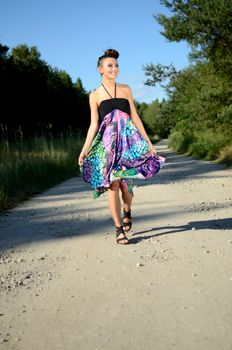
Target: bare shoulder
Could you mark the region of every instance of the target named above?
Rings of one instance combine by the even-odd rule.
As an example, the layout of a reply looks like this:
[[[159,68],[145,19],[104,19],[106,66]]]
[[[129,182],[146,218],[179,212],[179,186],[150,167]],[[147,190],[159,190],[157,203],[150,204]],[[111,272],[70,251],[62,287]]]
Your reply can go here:
[[[97,100],[99,93],[99,88],[95,89],[94,90],[90,92],[89,97],[93,100]]]
[[[118,89],[118,91],[120,91],[122,96],[124,96],[128,98],[131,98],[132,96],[132,91],[129,85],[127,84],[121,84],[117,83]]]
[[[90,106],[96,107],[97,105],[98,98],[98,94],[96,90],[94,90],[90,92],[89,96],[89,100]]]
[[[124,94],[128,96],[131,96],[132,95],[132,91],[129,85],[127,84],[118,84],[120,89],[123,93]]]
[[[127,97],[130,102],[130,100],[133,101],[133,95],[131,87],[127,84],[120,84],[121,86],[121,90],[123,95]]]
[[[101,91],[101,87],[97,87],[99,88],[96,88],[92,91],[91,92],[89,96],[91,96],[91,98],[96,100],[96,102],[99,98],[99,94]]]
[[[130,89],[130,86],[127,84],[125,84],[117,83],[117,86],[122,89],[126,90]]]

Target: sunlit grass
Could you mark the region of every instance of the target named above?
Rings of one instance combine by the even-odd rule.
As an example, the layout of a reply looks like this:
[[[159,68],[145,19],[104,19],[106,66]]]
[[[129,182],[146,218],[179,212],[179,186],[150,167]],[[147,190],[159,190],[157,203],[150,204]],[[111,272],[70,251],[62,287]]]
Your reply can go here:
[[[170,135],[168,145],[179,153],[184,153],[192,156],[196,158],[201,158],[207,160],[215,160],[228,165],[232,165],[232,160],[231,129],[226,130],[205,130],[198,132],[193,135],[191,133],[178,130],[174,130]]]
[[[82,146],[83,141],[79,133],[69,133],[54,137],[34,137],[26,141],[22,138],[10,144],[7,139],[0,141],[0,210],[7,209],[12,207],[19,202],[28,198],[32,195],[40,192],[66,179],[77,175],[79,171],[75,161],[76,156],[79,152]]]
[[[229,165],[232,165],[232,145],[230,146],[224,147],[220,152],[219,157],[219,161],[223,163],[225,163]]]

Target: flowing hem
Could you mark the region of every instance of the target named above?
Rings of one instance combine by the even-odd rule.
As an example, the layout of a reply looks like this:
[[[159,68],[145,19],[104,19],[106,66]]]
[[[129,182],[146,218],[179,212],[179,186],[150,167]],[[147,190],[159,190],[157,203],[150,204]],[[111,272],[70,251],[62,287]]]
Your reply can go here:
[[[120,187],[121,191],[128,191],[132,196],[132,197],[134,196],[132,179],[126,178],[128,179],[122,178],[118,178],[110,181],[108,186],[104,186],[98,187],[93,190],[93,198],[95,199],[99,197],[102,194],[108,191],[110,187],[110,186],[114,181],[118,181],[118,179],[120,183]]]
[[[133,193],[132,188],[132,179],[141,179],[145,180],[155,175],[163,166],[165,159],[156,155],[151,155],[149,144],[141,135],[128,114],[117,109],[115,109],[104,117],[104,119],[100,126],[99,130],[91,145],[90,149],[83,163],[82,172],[84,181],[89,183],[93,190],[93,197],[97,198],[109,189],[110,185],[113,181],[120,180],[123,190],[128,189],[129,193]]]

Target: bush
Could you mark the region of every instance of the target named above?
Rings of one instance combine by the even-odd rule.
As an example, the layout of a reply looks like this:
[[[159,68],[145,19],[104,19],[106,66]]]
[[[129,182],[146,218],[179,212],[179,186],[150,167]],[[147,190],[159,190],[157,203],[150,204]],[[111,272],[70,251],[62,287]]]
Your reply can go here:
[[[219,155],[219,159],[218,157],[219,162],[221,162],[231,166],[232,164],[232,145],[228,146],[227,146],[221,149]]]
[[[189,154],[195,157],[206,158],[204,159],[210,160],[214,160],[218,158],[220,153],[220,150],[225,146],[226,146],[229,140],[227,139],[226,135],[219,131],[211,130],[205,130],[205,131],[197,134],[195,138],[195,140],[189,148]]]
[[[201,158],[208,160],[214,160],[218,159],[222,162],[229,164],[231,164],[232,151],[231,140],[231,132],[229,128],[224,129],[220,128],[216,130],[212,130],[206,129],[202,131],[195,131],[194,137],[189,130],[173,130],[170,135],[168,145],[172,148],[177,151],[181,153],[186,153],[194,157]]]
[[[190,132],[186,132],[177,130],[173,130],[170,135],[168,141],[168,146],[172,148],[178,152],[183,153],[187,152],[191,143],[193,142],[193,137]]]

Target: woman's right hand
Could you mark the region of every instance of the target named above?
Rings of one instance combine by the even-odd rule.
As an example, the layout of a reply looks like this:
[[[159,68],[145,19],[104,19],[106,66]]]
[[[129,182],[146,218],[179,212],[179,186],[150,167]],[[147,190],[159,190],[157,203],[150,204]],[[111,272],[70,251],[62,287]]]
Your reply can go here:
[[[87,156],[87,152],[82,150],[79,156],[78,161],[78,165],[81,166],[82,166],[84,158]]]

